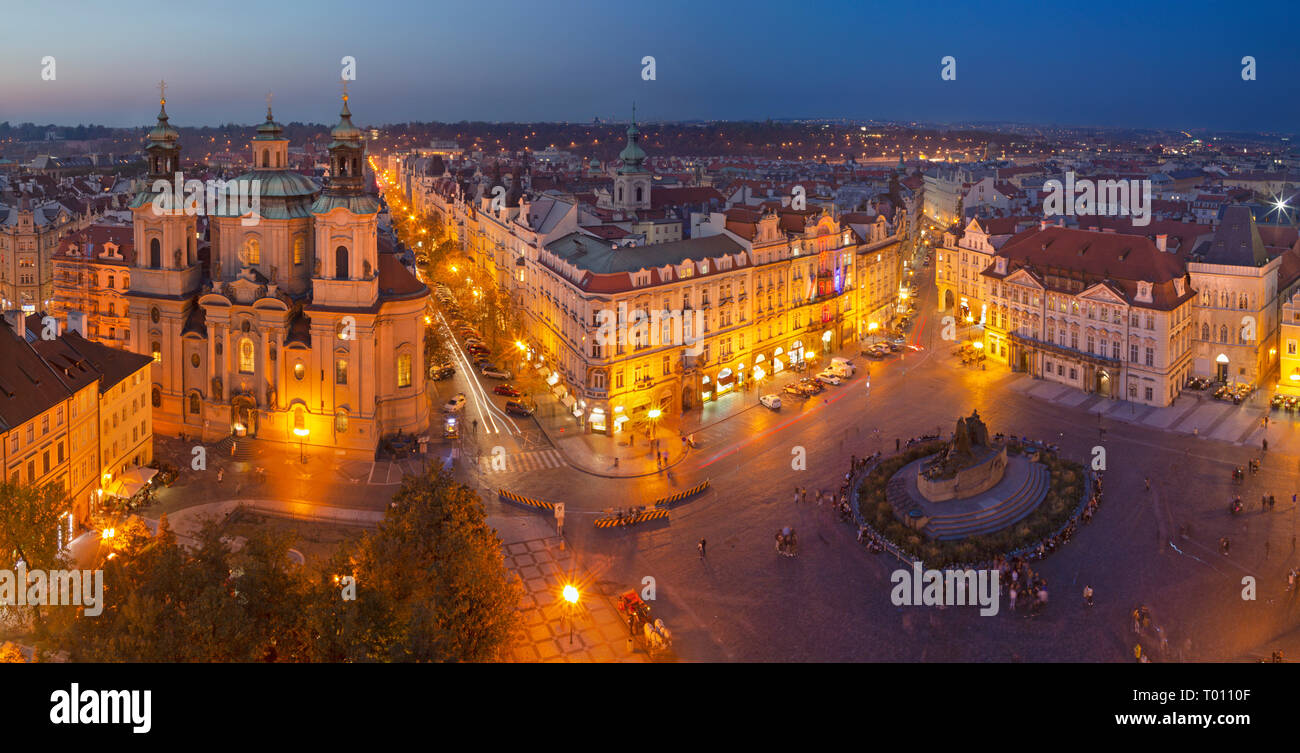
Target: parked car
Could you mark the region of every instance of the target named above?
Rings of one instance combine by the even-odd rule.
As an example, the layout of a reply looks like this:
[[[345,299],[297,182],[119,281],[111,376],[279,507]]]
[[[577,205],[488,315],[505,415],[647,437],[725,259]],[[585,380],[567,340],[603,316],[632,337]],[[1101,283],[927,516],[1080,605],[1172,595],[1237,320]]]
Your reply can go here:
[[[801,379],[798,386],[807,395],[815,395],[820,393],[825,390],[825,386],[814,379],[805,377]]]
[[[458,421],[454,416],[449,416],[444,420],[443,434],[443,438],[453,440],[459,438]]]
[[[760,404],[772,410],[779,410],[781,407],[781,400],[779,396],[775,394],[769,394],[765,395],[762,395],[759,399]]]
[[[497,379],[508,379],[512,377],[511,372],[490,364],[482,368],[481,373],[485,377]]]
[[[455,370],[452,366],[446,365],[436,366],[431,367],[429,376],[436,381],[438,381],[450,378],[455,374]]]
[[[828,371],[824,371],[817,375],[816,379],[823,383],[837,386],[841,384],[842,380],[835,373]]]
[[[803,398],[807,397],[798,384],[791,384],[783,388],[783,392],[796,397]]]
[[[526,417],[532,415],[535,409],[530,405],[520,401],[514,400],[508,400],[505,406],[506,412],[512,415],[522,416]]]
[[[510,397],[519,397],[523,394],[519,390],[512,385],[508,384],[501,384],[494,387],[493,390],[494,394]]]
[[[457,413],[464,409],[467,402],[466,396],[462,393],[458,393],[444,404],[443,411],[449,413]]]
[[[490,350],[483,346],[470,345],[466,347],[466,351],[472,356],[478,358],[482,358],[490,355]]]

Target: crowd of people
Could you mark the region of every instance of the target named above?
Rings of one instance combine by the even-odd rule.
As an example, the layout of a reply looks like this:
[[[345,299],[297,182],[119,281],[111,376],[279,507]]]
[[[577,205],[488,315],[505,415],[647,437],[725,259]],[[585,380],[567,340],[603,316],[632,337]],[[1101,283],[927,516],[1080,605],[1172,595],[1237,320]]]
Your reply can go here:
[[[1031,616],[1037,615],[1047,605],[1048,599],[1047,580],[1031,568],[1025,558],[1019,556],[1011,557],[998,556],[993,563],[999,573],[999,585],[1013,614],[1021,607]],[[1090,599],[1092,595],[1090,588],[1085,594],[1085,599]]]

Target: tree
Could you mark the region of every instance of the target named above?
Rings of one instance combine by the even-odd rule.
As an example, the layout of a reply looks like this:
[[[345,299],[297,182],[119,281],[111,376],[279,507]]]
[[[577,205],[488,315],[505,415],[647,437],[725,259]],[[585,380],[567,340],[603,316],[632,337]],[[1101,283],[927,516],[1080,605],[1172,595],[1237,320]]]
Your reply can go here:
[[[59,570],[67,559],[58,537],[61,516],[68,508],[67,495],[61,486],[53,484],[38,486],[0,482],[0,563],[5,567],[18,560],[24,562],[28,570]],[[31,605],[32,615],[38,632],[42,632],[44,628],[39,605]]]
[[[379,530],[342,549],[317,569],[296,566],[287,554],[292,540],[286,535],[257,531],[237,551],[215,522],[201,528],[188,548],[180,545],[165,524],[156,535],[104,564],[106,599],[99,617],[78,616],[58,639],[76,661],[199,662],[486,661],[497,658],[519,628],[518,601],[522,593],[514,576],[505,568],[499,540],[486,523],[483,507],[474,491],[453,481],[446,471],[429,468],[420,476],[407,476]],[[355,599],[344,599],[343,577],[355,578]]]
[[[359,553],[360,592],[383,602],[383,611],[391,615],[387,640],[377,647],[379,659],[401,661],[489,661],[497,658],[521,627],[517,606],[522,593],[516,578],[505,567],[499,538],[486,522],[482,501],[472,489],[454,481],[446,469],[430,464],[420,476],[406,476],[379,531],[365,540]]]
[[[28,569],[56,569],[64,560],[59,539],[59,526],[62,515],[68,508],[68,498],[61,486],[51,484],[36,486],[0,482],[0,559],[8,565],[11,552],[27,564]]]

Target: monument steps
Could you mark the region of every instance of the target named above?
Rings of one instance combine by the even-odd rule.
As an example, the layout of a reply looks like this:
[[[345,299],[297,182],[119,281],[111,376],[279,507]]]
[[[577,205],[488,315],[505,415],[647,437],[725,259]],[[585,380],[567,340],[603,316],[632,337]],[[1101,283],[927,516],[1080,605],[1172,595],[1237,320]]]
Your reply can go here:
[[[973,511],[946,516],[932,517],[924,528],[925,533],[935,539],[943,541],[957,540],[973,536],[1005,529],[1027,516],[1040,504],[1050,487],[1050,473],[1045,466],[1035,463],[1030,465],[1021,485],[1015,492],[997,504]]]

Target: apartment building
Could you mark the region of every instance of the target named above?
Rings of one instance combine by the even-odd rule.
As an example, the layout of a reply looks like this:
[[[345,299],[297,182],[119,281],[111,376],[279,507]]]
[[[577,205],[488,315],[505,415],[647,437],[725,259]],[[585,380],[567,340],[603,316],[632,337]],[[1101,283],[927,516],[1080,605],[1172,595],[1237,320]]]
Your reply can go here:
[[[62,323],[66,323],[70,312],[77,311],[87,314],[86,338],[117,348],[126,348],[130,342],[129,307],[126,295],[130,282],[129,268],[134,262],[133,227],[97,224],[63,239],[52,259],[54,271],[54,298],[49,313]]]
[[[72,329],[53,339],[42,339],[34,326],[39,321],[12,310],[6,313],[6,326],[0,327],[0,440],[4,471],[10,482],[31,485],[57,484],[68,493],[68,508],[60,522],[60,537],[65,544],[87,526],[101,501],[115,491],[112,480],[152,461],[151,407],[146,398],[151,359],[94,343]],[[84,326],[83,321],[74,315],[73,326]]]
[[[989,314],[982,344],[990,358],[1039,377],[1105,396],[1160,407],[1172,403],[1192,369],[1196,294],[1190,284],[1183,259],[1145,237],[1047,226],[1025,231],[1012,238],[994,255],[991,267],[984,271]]]

